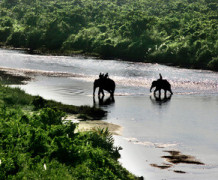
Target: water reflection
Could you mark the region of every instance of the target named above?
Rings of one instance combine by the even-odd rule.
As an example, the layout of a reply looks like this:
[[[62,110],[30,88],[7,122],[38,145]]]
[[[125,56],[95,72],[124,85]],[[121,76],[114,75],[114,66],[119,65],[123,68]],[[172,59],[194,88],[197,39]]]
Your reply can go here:
[[[98,96],[98,101],[97,103],[94,96],[93,98],[93,102],[94,106],[110,106],[114,104],[115,102],[115,100],[113,96],[110,96],[106,98],[103,98],[106,96]]]
[[[150,96],[150,99],[153,104],[157,104],[160,105],[168,103],[171,99],[172,95],[173,94],[171,94],[167,96],[167,95],[162,98],[161,95],[162,94],[157,94],[159,95],[155,94],[152,96]]]

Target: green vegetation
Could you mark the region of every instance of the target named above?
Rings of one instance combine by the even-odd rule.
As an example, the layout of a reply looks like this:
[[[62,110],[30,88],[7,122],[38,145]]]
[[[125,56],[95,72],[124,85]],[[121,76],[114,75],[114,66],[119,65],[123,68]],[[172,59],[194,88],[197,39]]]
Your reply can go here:
[[[120,58],[133,61],[157,62],[196,68],[207,68],[218,71],[218,0],[116,0],[27,0],[3,0],[0,4],[0,41],[2,45],[28,48],[32,51],[41,52],[76,53],[74,52],[94,54],[106,58]]]
[[[114,147],[112,136],[107,129],[98,129],[87,132],[75,132],[77,125],[68,120],[63,120],[65,113],[59,110],[71,109],[52,101],[46,101],[39,97],[34,97],[25,93],[18,88],[10,88],[1,85],[0,88],[0,179],[86,179],[137,179],[120,165],[118,161],[119,156],[119,147]],[[36,105],[36,102],[43,102],[40,107]],[[34,107],[35,111],[32,111]]]
[[[106,111],[103,110],[98,108],[87,106],[80,106],[66,105],[59,102],[58,102],[51,100],[46,100],[41,97],[38,96],[33,98],[32,104],[34,105],[34,109],[39,109],[47,107],[60,110],[67,113],[74,114],[79,114],[79,116],[77,116],[81,119],[88,120],[97,120],[101,119],[106,115]]]
[[[23,106],[28,109],[32,111],[41,109],[42,108],[50,108],[59,110],[69,114],[74,114],[78,115],[79,118],[85,120],[97,120],[101,119],[107,115],[107,112],[99,108],[87,106],[82,106],[66,105],[59,102],[54,101],[50,100],[46,100],[39,96],[32,96],[25,93],[25,92],[18,88],[12,88],[1,86],[1,84],[9,85],[10,84],[23,84],[23,81],[27,81],[31,79],[30,78],[25,76],[21,76],[9,74],[8,73],[4,71],[0,71],[0,102],[2,101],[8,106],[15,106],[13,107],[19,106],[17,107]]]

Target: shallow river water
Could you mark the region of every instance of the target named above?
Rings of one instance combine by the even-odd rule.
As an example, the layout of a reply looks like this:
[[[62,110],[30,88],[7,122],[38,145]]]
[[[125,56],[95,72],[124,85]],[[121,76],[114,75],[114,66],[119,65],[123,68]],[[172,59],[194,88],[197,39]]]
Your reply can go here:
[[[88,57],[76,56],[75,57],[55,56],[29,55],[21,51],[8,50],[0,49],[0,68],[14,73],[23,74],[33,77],[33,80],[20,87],[28,93],[35,95],[39,95],[47,99],[53,99],[67,104],[99,106],[108,111],[108,114],[104,121],[116,124],[122,126],[122,136],[114,136],[116,146],[122,146],[120,163],[131,172],[148,180],[175,179],[201,179],[214,180],[218,179],[218,73],[204,70],[195,70],[172,67],[157,64],[141,63],[135,63],[122,61],[108,60],[101,60]],[[93,89],[93,81],[98,78],[100,72],[109,73],[109,77],[116,82],[115,102],[111,102],[107,93],[102,102],[96,96],[94,104],[92,93]],[[152,81],[159,78],[159,73],[171,83],[174,94],[163,101],[155,98],[149,90]],[[179,151],[183,154],[193,156],[205,165],[179,163],[165,169],[161,169],[151,165],[161,165],[170,164],[160,156],[169,155],[169,150],[174,150]]]

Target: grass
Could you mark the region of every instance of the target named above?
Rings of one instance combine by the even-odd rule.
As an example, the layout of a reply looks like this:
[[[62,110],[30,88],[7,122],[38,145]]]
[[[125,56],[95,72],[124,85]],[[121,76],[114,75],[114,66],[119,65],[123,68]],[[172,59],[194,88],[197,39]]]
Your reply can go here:
[[[73,179],[77,180],[82,179],[138,179],[134,175],[129,172],[119,164],[118,159],[120,156],[119,152],[120,148],[114,146],[113,138],[108,129],[95,129],[94,131],[82,132],[75,132],[77,125],[69,121],[64,123],[62,120],[66,113],[73,113],[92,118],[101,117],[106,114],[102,110],[86,106],[78,107],[65,105],[58,102],[43,99],[39,97],[32,96],[27,94],[18,88],[11,88],[6,86],[0,85],[0,179]]]
[[[13,107],[22,106],[22,107],[30,110],[33,111],[37,110],[41,108],[51,108],[55,109],[71,114],[76,114],[78,115],[85,120],[98,120],[106,116],[106,111],[103,110],[99,108],[87,106],[79,106],[67,105],[51,100],[46,100],[38,96],[32,96],[28,94],[27,94],[22,90],[19,88],[11,88],[7,86],[0,85],[0,102],[4,102],[6,106]]]

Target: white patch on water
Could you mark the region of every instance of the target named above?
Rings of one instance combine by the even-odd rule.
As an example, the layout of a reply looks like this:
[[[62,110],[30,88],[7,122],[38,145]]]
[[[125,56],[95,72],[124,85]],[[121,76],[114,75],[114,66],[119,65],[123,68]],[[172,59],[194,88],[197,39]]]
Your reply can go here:
[[[155,148],[168,148],[175,147],[179,144],[173,143],[165,143],[167,144],[161,143],[156,143],[148,141],[141,141],[136,138],[123,138],[129,142],[134,143],[132,144],[142,145],[146,147]]]

